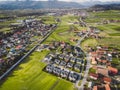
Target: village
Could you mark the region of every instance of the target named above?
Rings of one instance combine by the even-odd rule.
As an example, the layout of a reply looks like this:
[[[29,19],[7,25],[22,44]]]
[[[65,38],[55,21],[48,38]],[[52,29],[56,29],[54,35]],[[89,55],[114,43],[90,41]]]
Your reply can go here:
[[[82,75],[81,77],[80,71],[81,72],[85,70],[86,60],[84,60],[84,54],[82,50],[78,47],[73,46],[68,43],[62,42],[54,42],[48,45],[47,46],[49,47],[46,47],[46,45],[41,46],[46,48],[43,49],[48,49],[53,52],[51,52],[51,53],[47,55],[43,61],[49,64],[45,67],[45,70],[50,73],[52,73],[63,78],[68,79],[73,82],[75,82],[80,79],[81,79]],[[41,51],[41,47],[40,46],[37,50],[37,51]],[[69,74],[69,78],[68,76]]]
[[[59,42],[57,41],[53,41],[53,43],[48,44],[39,46],[36,51],[50,50],[51,52],[44,58],[43,62],[47,63],[48,65],[42,70],[44,71],[72,82],[76,83],[84,78],[84,74],[83,74],[86,70],[86,66],[88,62],[87,62],[84,51],[79,47],[73,46],[68,43],[62,42],[64,41]],[[86,79],[87,79],[84,85],[87,88],[84,90],[112,90],[110,85],[112,84],[116,85],[114,84],[120,83],[120,80],[118,76],[120,72],[116,68],[112,67],[111,62],[113,58],[113,56],[117,58],[119,54],[119,51],[109,50],[109,47],[100,45],[95,48],[89,47],[88,45],[87,50],[87,52],[89,56],[90,64],[90,69],[88,75]],[[99,35],[99,34],[101,31],[93,27],[90,27],[90,31],[84,30],[80,32],[75,32],[77,36],[88,38],[92,38],[99,39],[104,38]],[[87,36],[84,35],[88,34],[87,35]]]
[[[40,42],[40,38],[41,39],[50,32],[51,32],[51,29],[56,25],[46,25],[40,21],[32,19],[33,20],[29,19],[28,20],[24,20],[23,24],[25,25],[21,27],[19,27],[19,25],[14,24],[15,28],[14,30],[14,26],[13,28],[13,31],[9,33],[3,34],[5,33],[1,33],[0,38],[0,75],[1,75],[9,68],[15,63],[24,55],[25,55],[25,53],[29,51],[33,45],[34,45]],[[13,24],[11,25],[13,26]]]
[[[119,63],[120,53],[119,49],[107,44],[101,43],[100,41],[111,37],[106,34],[107,31],[102,30],[98,28],[95,22],[95,25],[87,23],[86,20],[89,16],[86,11],[70,10],[56,11],[52,11],[45,16],[35,16],[38,18],[30,18],[22,20],[16,20],[21,24],[15,23],[10,23],[11,31],[6,33],[0,32],[0,76],[4,76],[9,69],[11,73],[15,68],[14,76],[21,76],[25,79],[20,78],[20,82],[18,78],[16,83],[22,83],[23,85],[25,81],[28,85],[28,87],[24,86],[23,90],[28,90],[32,88],[31,90],[36,86],[38,90],[38,88],[45,90],[63,90],[78,90],[119,90],[120,78],[120,74]],[[103,24],[107,25],[113,23],[119,23],[119,20],[111,20],[113,19],[107,21],[103,21],[102,26]],[[2,80],[8,76],[6,75],[0,79]],[[92,40],[90,42],[84,43],[88,40]],[[29,87],[29,81],[32,82]],[[18,66],[18,71],[15,69]],[[94,44],[95,40],[97,43]],[[19,63],[17,66],[16,63]],[[13,79],[17,78],[12,77]],[[35,82],[39,82],[38,84]],[[10,68],[15,67],[12,69]],[[9,73],[8,75],[9,78]]]

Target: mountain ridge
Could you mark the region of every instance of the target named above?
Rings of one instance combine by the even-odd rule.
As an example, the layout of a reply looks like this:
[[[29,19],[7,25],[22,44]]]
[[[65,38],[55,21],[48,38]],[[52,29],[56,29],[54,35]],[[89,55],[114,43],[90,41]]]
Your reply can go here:
[[[11,1],[13,2],[7,2],[0,4],[0,9],[4,10],[2,9],[8,10],[23,9],[40,9],[47,8],[45,9],[50,8],[48,9],[55,8],[83,8],[84,6],[78,3],[74,2],[70,2],[56,1],[57,2],[49,1],[17,1],[19,2],[15,1]]]

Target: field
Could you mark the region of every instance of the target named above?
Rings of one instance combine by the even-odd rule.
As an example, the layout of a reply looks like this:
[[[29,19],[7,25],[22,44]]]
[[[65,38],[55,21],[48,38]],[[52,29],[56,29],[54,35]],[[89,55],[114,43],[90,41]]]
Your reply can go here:
[[[13,74],[12,72],[1,86],[0,84],[0,90],[72,90],[73,88],[73,84],[65,80],[57,78],[57,77],[47,73],[43,71],[42,71],[45,66],[45,63],[42,63],[41,61],[44,57],[49,51],[42,51],[44,52],[39,53],[41,52],[35,52],[22,63],[13,71]]]
[[[59,24],[57,29],[56,30],[44,43],[46,43],[57,40],[58,41],[62,41],[69,42],[71,44],[75,45],[76,43],[77,42],[72,42],[71,43],[70,38],[78,39],[81,37],[75,36],[74,30],[77,30],[78,31],[86,29],[85,27],[81,27],[77,24],[75,25],[67,23],[69,22],[73,22],[77,21],[78,17],[75,17],[70,15],[66,15],[61,17],[60,16],[61,22],[60,24]]]
[[[108,10],[110,11],[106,11],[102,12],[104,11],[98,12],[90,12],[88,18],[87,17],[85,21],[88,22],[89,25],[92,25],[96,27],[100,30],[101,30],[100,36],[103,36],[104,38],[105,39],[100,39],[96,41],[91,39],[91,40],[84,41],[83,44],[89,45],[95,47],[93,46],[100,45],[112,46],[115,47],[120,48],[120,39],[119,41],[120,37],[120,24],[119,22],[113,23],[103,24],[99,24],[97,23],[102,23],[104,19],[105,20],[109,20],[111,19],[116,20],[120,20],[119,15],[120,11]],[[94,44],[89,44],[89,42],[91,42]],[[83,48],[85,48],[84,45]]]

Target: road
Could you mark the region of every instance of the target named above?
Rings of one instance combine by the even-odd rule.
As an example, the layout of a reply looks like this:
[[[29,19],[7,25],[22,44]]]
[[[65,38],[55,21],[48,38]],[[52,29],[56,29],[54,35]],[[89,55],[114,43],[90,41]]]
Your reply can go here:
[[[82,51],[86,54],[87,63],[85,73],[80,86],[79,85],[79,80],[76,82],[75,87],[79,88],[77,89],[79,90],[83,90],[84,88],[84,86],[87,80],[88,74],[90,67],[90,59],[89,61],[90,57],[89,54],[85,52],[84,51],[81,47],[80,44],[81,46],[81,40],[82,42],[85,38],[90,32],[89,33],[90,29],[89,27],[86,23],[86,25],[88,29],[87,30],[88,32],[77,42],[76,47],[80,47]],[[83,22],[85,21],[81,21],[83,20],[81,19],[80,18],[81,22]],[[81,75],[81,73],[78,74]]]

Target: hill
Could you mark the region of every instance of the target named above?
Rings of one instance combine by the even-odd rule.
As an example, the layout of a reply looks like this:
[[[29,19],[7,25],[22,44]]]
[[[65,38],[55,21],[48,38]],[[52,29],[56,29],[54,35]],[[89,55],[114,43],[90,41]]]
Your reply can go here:
[[[120,3],[116,4],[110,4],[100,5],[100,4],[92,6],[90,9],[99,10],[120,10]]]
[[[79,4],[79,3],[72,2],[68,2],[56,1],[17,1],[19,2],[15,1],[12,1],[8,2],[4,2],[0,3],[0,9],[3,10],[8,10],[23,9],[41,9],[45,8],[43,9],[51,8],[49,9],[54,8],[61,8],[59,9],[66,8],[83,8],[84,6]]]

